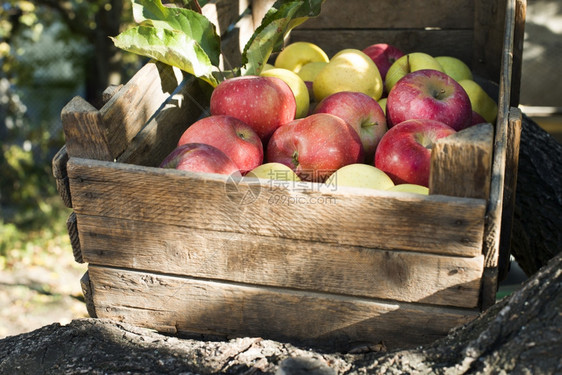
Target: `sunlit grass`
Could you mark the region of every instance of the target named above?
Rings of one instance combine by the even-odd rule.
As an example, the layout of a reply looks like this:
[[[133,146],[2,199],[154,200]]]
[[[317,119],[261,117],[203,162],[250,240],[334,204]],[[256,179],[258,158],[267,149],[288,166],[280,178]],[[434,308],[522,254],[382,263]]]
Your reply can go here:
[[[41,266],[51,262],[53,258],[64,256],[71,251],[70,241],[66,227],[66,223],[70,210],[64,207],[58,196],[52,197],[40,202],[38,209],[41,213],[44,220],[41,226],[35,226],[31,228],[22,228],[13,223],[5,222],[4,218],[0,218],[0,270],[9,269],[17,265],[21,267],[36,265]]]

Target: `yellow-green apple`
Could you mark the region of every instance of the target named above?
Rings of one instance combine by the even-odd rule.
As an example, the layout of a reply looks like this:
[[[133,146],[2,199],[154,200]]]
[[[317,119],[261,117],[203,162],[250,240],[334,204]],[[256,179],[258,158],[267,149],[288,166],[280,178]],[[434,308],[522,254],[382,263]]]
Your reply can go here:
[[[383,80],[384,81],[389,68],[394,62],[400,58],[405,55],[403,51],[397,47],[386,43],[376,43],[369,46],[361,50],[366,54],[375,62]]]
[[[299,177],[296,174],[291,168],[283,164],[276,162],[270,162],[259,165],[247,174],[251,176],[262,179],[270,180],[287,181],[300,181]]]
[[[262,69],[262,72],[270,69],[274,68],[274,65],[267,63],[265,63]]]
[[[327,65],[327,62],[311,62],[302,66],[302,67],[297,73],[305,83],[307,87],[309,92],[310,99],[313,103],[315,101],[313,89],[313,82],[316,76],[325,65]]]
[[[461,80],[459,83],[464,89],[469,96],[472,107],[472,109],[482,116],[486,121],[493,124],[497,116],[498,109],[497,104],[486,92],[479,84],[472,80]]]
[[[331,94],[342,91],[353,91],[362,92],[377,100],[382,96],[383,88],[383,82],[377,67],[371,58],[361,51],[357,49],[344,49],[335,54],[328,63],[316,76],[313,82],[313,87],[314,97],[316,101],[320,101]]]
[[[297,72],[301,69],[302,66],[310,62],[329,62],[329,57],[320,47],[313,43],[302,41],[295,42],[288,45],[279,53],[274,62],[274,66],[278,68],[282,68]]]
[[[394,85],[405,75],[414,71],[425,69],[431,69],[443,72],[443,69],[437,60],[430,55],[422,52],[413,52],[405,55],[400,58],[393,63],[386,74],[385,83],[386,92],[389,93]]]
[[[380,99],[379,98],[378,102],[381,107],[386,116],[386,111],[387,97],[385,97]]]
[[[178,146],[188,143],[203,143],[216,147],[225,153],[237,166],[243,175],[263,163],[263,143],[255,131],[248,125],[242,121],[231,116],[223,115],[211,115],[197,121],[184,131],[178,142]]]
[[[242,177],[241,173],[237,166],[224,152],[213,146],[200,143],[188,143],[177,147],[161,162],[160,167],[196,172],[213,173]]]
[[[260,73],[261,76],[272,77],[277,77],[284,81],[291,89],[295,97],[296,103],[296,113],[295,118],[302,118],[309,114],[310,98],[308,89],[305,83],[297,73],[283,68],[273,68]]]
[[[404,183],[406,184],[401,184],[395,185],[386,190],[390,191],[403,192],[414,193],[418,194],[429,195],[429,191],[428,187],[414,184],[408,184]]]
[[[461,60],[455,57],[451,56],[438,56],[434,58],[439,62],[439,63],[443,69],[443,71],[454,79],[458,82],[462,80],[467,79],[472,80],[473,76],[472,72],[468,65]]]
[[[375,151],[381,137],[387,130],[386,117],[378,102],[371,97],[361,92],[345,91],[341,91],[328,96],[318,103],[314,110],[314,113],[328,113],[340,117],[356,130],[362,142],[365,154],[365,162],[371,163],[373,159]]]
[[[470,100],[467,94],[460,84],[446,74],[436,70],[426,69],[428,70],[419,70],[409,73],[397,82],[387,97],[387,118],[389,128],[408,119],[431,119],[443,122],[458,131],[470,126],[472,122],[472,110]]]
[[[322,182],[335,171],[345,165],[362,162],[364,158],[363,146],[357,133],[352,127],[339,117],[330,114],[321,113],[310,115],[302,119],[298,119],[277,129],[270,139],[266,149],[266,162],[278,162],[288,166],[304,181]]]
[[[457,133],[453,128],[439,121],[428,119],[411,119],[396,125],[388,130],[380,141],[376,151],[374,165],[389,175],[395,184],[409,183],[428,187],[429,181],[431,150],[435,142],[439,139]]]
[[[254,76],[250,75],[227,79],[218,84],[212,92],[210,100],[210,115],[229,115],[239,119],[251,126],[265,144],[273,132],[280,126],[293,120],[296,113],[296,102],[294,94],[288,85],[281,78],[274,77]]]
[[[356,163],[347,165],[337,170],[326,180],[325,184],[335,189],[336,189],[340,186],[346,186],[386,190],[394,186],[394,184],[390,177],[383,171],[371,165],[360,163]]]

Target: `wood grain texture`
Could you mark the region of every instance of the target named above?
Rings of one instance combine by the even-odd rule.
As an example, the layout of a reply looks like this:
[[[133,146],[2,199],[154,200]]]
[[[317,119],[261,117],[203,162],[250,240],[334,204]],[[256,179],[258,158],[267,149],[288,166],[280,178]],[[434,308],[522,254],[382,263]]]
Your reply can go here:
[[[523,50],[525,35],[526,9],[527,0],[517,0],[516,3],[514,36],[513,49],[512,77],[511,84],[511,96],[510,105],[513,107],[518,107],[520,98],[522,68],[523,60]]]
[[[491,171],[493,147],[493,125],[485,123],[473,126],[437,141],[433,147],[431,158],[431,169],[429,185],[430,194],[439,194],[464,197],[488,199],[490,192]]]
[[[85,261],[92,264],[219,280],[225,280],[257,285],[265,285],[325,292],[355,296],[475,308],[478,304],[483,266],[483,255],[472,258],[443,256],[413,252],[385,251],[360,247],[226,232],[211,231],[131,220],[80,215],[80,240]]]
[[[106,138],[109,150],[110,160],[117,158],[127,147],[129,143],[145,125],[147,122],[169,97],[184,78],[180,70],[158,62],[148,62],[100,109],[102,132]],[[70,156],[78,156],[71,153]]]
[[[305,29],[378,29],[392,28],[397,29],[421,29],[428,27],[447,29],[473,29],[474,1],[468,0],[432,0],[420,1],[398,0],[379,0],[375,1],[353,0],[347,0],[343,3],[336,0],[328,0],[323,3],[321,13],[318,17],[311,18],[301,27]]]
[[[256,179],[238,182],[227,182],[226,176],[201,174],[167,169],[153,168],[73,158],[67,163],[74,209],[80,214],[139,220],[149,222],[186,226],[200,229],[241,233],[389,249],[418,250],[435,253],[472,256],[481,254],[485,200],[440,196],[424,196],[363,189],[345,189],[349,194],[330,191],[330,187],[318,184],[306,183],[294,188],[273,187]]]
[[[73,252],[74,258],[77,263],[84,263],[84,261],[81,248],[79,231],[77,224],[77,218],[75,212],[72,212],[69,216],[66,223],[67,229],[69,235],[71,247]]]
[[[470,65],[474,72],[488,79],[499,82],[502,69],[502,65],[506,19],[506,6],[513,0],[476,0],[474,3],[475,9],[474,24],[473,59]]]
[[[246,14],[236,23],[232,29],[223,39],[221,43],[221,68],[228,70],[233,69],[242,65],[242,53],[246,44],[250,39],[256,27],[252,14]]]
[[[506,169],[503,198],[504,200],[502,214],[500,236],[500,243],[498,265],[498,281],[504,280],[509,270],[512,231],[515,205],[515,201],[518,171],[519,161],[519,154],[522,124],[522,114],[520,109],[516,108],[511,108],[509,113],[506,156]]]
[[[66,207],[71,208],[72,206],[69,182],[66,169],[66,164],[69,158],[68,154],[66,150],[66,145],[63,145],[55,155],[52,160],[52,170],[55,181],[57,191],[63,202]]]
[[[251,0],[239,0],[235,1],[229,0],[211,0],[201,8],[202,14],[215,25],[217,34],[221,36],[226,34],[230,26],[236,23],[240,17],[250,6]]]
[[[113,160],[111,149],[107,134],[104,130],[103,119],[99,111],[89,103],[82,98],[77,96],[72,99],[61,111],[61,118],[66,144],[66,151],[70,157],[79,157],[110,161]]]
[[[515,27],[516,0],[508,0],[506,5],[505,16],[506,27],[503,36],[501,63],[501,73],[499,85],[498,114],[496,122],[494,146],[494,157],[492,167],[492,177],[490,197],[487,211],[485,228],[483,249],[485,258],[485,267],[483,276],[482,299],[482,308],[485,309],[494,304],[498,283],[498,265],[502,214],[504,197],[507,153],[508,147],[508,123],[511,95],[511,87],[513,56],[513,47]]]
[[[447,334],[449,329],[463,324],[476,317],[477,311],[470,309],[456,309],[408,304],[386,303],[374,300],[266,287],[252,286],[154,274],[89,265],[88,271],[97,317],[108,318],[175,334],[194,333],[227,337],[246,336],[256,336],[285,341],[307,343],[328,343],[341,350],[358,341],[378,342],[384,341],[388,348],[411,347],[430,342]]]
[[[149,166],[158,166],[161,162],[176,146],[183,132],[193,123],[202,116],[208,115],[207,111],[211,89],[203,82],[193,77],[187,77],[165,102],[160,110],[149,120],[147,124],[132,140],[124,152],[116,160],[126,163]]]
[[[386,43],[395,45],[406,52],[424,52],[434,56],[447,55],[456,57],[470,64],[472,57],[472,50],[466,47],[472,45],[473,34],[472,30],[455,30],[391,29],[319,29],[315,30],[295,28],[290,33],[290,42],[303,41],[308,41],[316,44],[326,52],[328,56],[332,56],[343,48],[353,48],[362,50],[370,44],[379,43]]]

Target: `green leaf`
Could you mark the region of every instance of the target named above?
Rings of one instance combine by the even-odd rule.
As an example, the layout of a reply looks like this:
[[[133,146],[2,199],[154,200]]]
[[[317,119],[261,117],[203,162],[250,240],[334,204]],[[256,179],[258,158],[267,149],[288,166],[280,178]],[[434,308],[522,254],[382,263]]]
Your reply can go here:
[[[133,16],[136,22],[144,26],[151,26],[158,29],[163,29],[180,31],[197,43],[208,56],[213,65],[218,66],[220,53],[220,36],[217,35],[215,27],[206,17],[201,14],[189,9],[173,7],[167,7],[162,4],[161,0],[132,0]]]
[[[202,79],[214,86],[219,83],[213,74],[217,69],[213,64],[208,55],[195,39],[179,31],[165,28],[160,28],[148,26],[136,26],[120,34],[116,37],[112,39],[117,47],[126,51],[149,57],[172,66],[177,67]]]
[[[293,1],[281,0],[277,0],[272,6],[263,19],[261,24],[256,30],[246,45],[243,52],[242,59],[243,66],[242,71],[242,75],[256,75],[260,73],[272,53],[282,50],[283,42],[288,33],[295,27],[301,24],[311,17],[319,16],[321,10],[321,6],[324,0]]]

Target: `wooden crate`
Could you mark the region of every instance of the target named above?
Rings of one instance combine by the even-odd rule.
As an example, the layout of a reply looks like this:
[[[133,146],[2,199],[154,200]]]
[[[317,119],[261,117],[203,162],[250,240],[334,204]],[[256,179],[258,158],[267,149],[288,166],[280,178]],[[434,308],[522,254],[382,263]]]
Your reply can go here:
[[[403,0],[345,1],[326,0],[321,15],[291,32],[291,41],[304,40],[318,44],[331,55],[342,47],[361,48],[376,42],[393,43],[407,51],[456,56],[470,64],[475,72],[498,93],[499,113],[496,123],[471,128],[439,143],[433,152],[430,196],[350,188],[336,192],[313,182],[279,188],[256,180],[237,182],[224,177],[157,168],[160,161],[172,150],[184,129],[205,114],[209,92],[199,81],[174,68],[149,61],[126,85],[107,88],[104,107],[97,109],[77,96],[61,111],[66,144],[53,160],[53,170],[62,199],[74,210],[67,223],[76,261],[89,263],[82,282],[90,316],[119,320],[175,334],[227,337],[257,336],[344,351],[360,342],[385,343],[390,348],[416,346],[446,335],[451,328],[467,322],[494,303],[497,284],[509,255],[510,225],[514,199],[521,115],[517,108],[525,2],[513,0],[411,2]],[[202,10],[221,30],[226,64],[237,64],[244,45],[271,1],[211,1]]]

